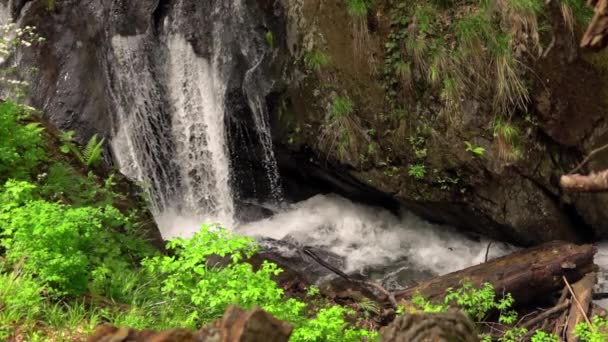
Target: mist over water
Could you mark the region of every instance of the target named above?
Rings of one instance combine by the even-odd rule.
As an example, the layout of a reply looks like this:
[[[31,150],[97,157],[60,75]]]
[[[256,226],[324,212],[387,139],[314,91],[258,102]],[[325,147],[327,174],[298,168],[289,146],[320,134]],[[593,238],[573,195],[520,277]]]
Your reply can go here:
[[[420,271],[428,271],[434,274],[445,274],[484,262],[487,246],[490,240],[483,239],[477,241],[458,232],[450,227],[431,224],[408,212],[403,212],[400,218],[385,210],[355,203],[336,195],[318,195],[307,200],[293,204],[279,211],[269,218],[239,225],[233,230],[242,235],[258,238],[267,238],[286,241],[293,245],[300,247],[309,246],[328,251],[344,259],[346,272],[357,272],[382,268],[394,264],[416,268]],[[158,217],[158,222],[162,229],[164,238],[180,236],[190,236],[198,231],[202,223],[196,219],[169,213]],[[493,243],[489,253],[489,258],[495,258],[511,252],[515,249],[503,243]],[[380,277],[385,277],[391,272],[400,271],[385,269]],[[283,248],[280,252],[290,254],[289,248]]]
[[[241,234],[258,237],[268,237],[279,240],[284,239],[299,245],[317,247],[332,252],[346,259],[346,272],[387,265],[405,259],[436,274],[443,274],[458,270],[484,261],[488,240],[474,241],[448,227],[433,225],[406,211],[399,218],[385,210],[354,203],[336,195],[319,195],[304,201],[293,205],[288,209],[262,221],[248,223],[235,230]],[[490,251],[489,257],[493,258],[508,253],[511,248],[498,243]]]

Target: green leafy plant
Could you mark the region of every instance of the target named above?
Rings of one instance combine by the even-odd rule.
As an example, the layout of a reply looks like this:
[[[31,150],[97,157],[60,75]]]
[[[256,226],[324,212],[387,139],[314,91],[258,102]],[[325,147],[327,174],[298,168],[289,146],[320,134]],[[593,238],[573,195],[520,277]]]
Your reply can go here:
[[[415,165],[410,165],[408,172],[409,176],[410,176],[418,180],[421,180],[425,178],[426,174],[426,169],[425,165],[421,164],[413,164]]]
[[[456,305],[462,309],[475,321],[480,321],[484,319],[490,311],[495,309],[499,310],[501,314],[498,322],[509,325],[514,323],[517,316],[515,312],[510,310],[514,302],[511,295],[507,294],[501,299],[496,302],[496,295],[493,286],[489,283],[485,283],[480,289],[476,289],[471,282],[464,281],[458,289],[448,289],[444,301],[447,305],[451,303]]]
[[[553,334],[544,332],[539,330],[535,332],[533,336],[531,338],[531,342],[560,342],[560,341],[559,337]]]
[[[125,267],[120,244],[112,235],[110,229],[124,225],[127,219],[113,207],[97,208],[88,207],[74,208],[54,203],[32,199],[35,188],[30,183],[14,182],[6,184],[2,197],[5,203],[0,206],[0,229],[1,244],[6,250],[7,260],[12,263],[22,262],[22,270],[28,274],[36,275],[48,292],[58,297],[65,295],[82,294],[94,278],[102,283],[110,274]]]
[[[73,155],[85,166],[89,168],[98,166],[101,161],[101,158],[103,150],[103,146],[105,142],[105,138],[99,139],[97,134],[94,134],[89,140],[85,146],[80,149],[74,141],[74,131],[61,132],[60,139],[62,144],[60,147],[61,152],[65,154],[71,153]]]
[[[77,156],[79,160],[82,160],[81,152],[74,140],[75,131],[62,131],[59,136],[60,142],[61,140],[60,150],[62,153],[67,154],[71,153],[76,156]]]
[[[82,149],[83,164],[88,167],[93,167],[98,165],[101,161],[101,157],[103,150],[103,146],[105,142],[105,138],[99,139],[98,138],[97,134],[94,134],[89,140],[85,147]]]
[[[104,182],[104,187],[99,186],[94,175],[84,176],[78,172],[75,168],[68,164],[63,162],[55,162],[49,166],[47,172],[40,176],[40,193],[45,199],[68,204],[72,204],[76,206],[102,206],[111,205],[119,196],[112,191],[111,186],[114,178],[110,177]]]
[[[188,327],[197,327],[221,316],[229,304],[236,304],[244,308],[260,306],[277,317],[294,323],[297,327],[292,337],[292,341],[360,341],[362,336],[375,335],[367,331],[350,328],[344,318],[349,312],[344,308],[336,306],[320,310],[314,319],[308,319],[304,316],[306,304],[292,298],[288,299],[284,298],[283,292],[271,278],[283,271],[274,264],[265,261],[256,272],[250,264],[241,262],[245,258],[249,258],[258,250],[252,239],[237,236],[214,225],[204,225],[200,231],[190,239],[176,239],[169,242],[166,246],[173,251],[174,256],[163,256],[145,260],[143,264],[148,272],[160,281],[160,290],[163,298],[172,298],[171,306],[187,308],[186,317],[180,317],[181,322]],[[312,290],[312,295],[318,291]]]
[[[14,178],[23,179],[27,178],[35,167],[46,158],[46,153],[43,148],[43,143],[42,136],[43,128],[36,122],[28,123],[24,123],[24,120],[31,115],[31,110],[12,101],[0,102],[0,182],[3,182],[9,178]]]
[[[420,295],[415,295],[411,300],[413,305],[418,309],[424,312],[431,313],[444,312],[448,310],[449,306],[443,303],[436,304],[429,301]]]
[[[426,312],[443,312],[447,311],[449,307],[455,306],[462,310],[475,322],[482,322],[493,312],[499,312],[498,322],[506,327],[508,327],[498,339],[499,342],[518,342],[528,331],[524,328],[513,326],[516,322],[517,318],[517,313],[512,309],[514,302],[513,297],[508,293],[500,299],[496,299],[496,294],[493,286],[489,283],[483,284],[480,288],[476,288],[470,281],[463,280],[457,289],[448,288],[442,302],[438,303],[431,302],[419,295],[414,296],[411,301],[413,307],[413,311],[420,310]],[[533,336],[537,336],[537,341],[542,341],[553,342],[551,335],[538,332]],[[489,335],[482,335],[480,340],[491,342],[493,338]],[[398,311],[402,313],[408,311],[408,307],[403,307]]]
[[[331,105],[331,116],[332,120],[336,120],[352,115],[354,111],[354,104],[349,98],[345,97],[336,97],[333,101]]]
[[[349,313],[353,312],[340,306],[334,306],[332,307],[320,310],[315,318],[305,321],[302,326],[294,331],[290,341],[335,341],[356,342],[368,340],[372,341],[378,338],[378,333],[369,331],[362,329],[355,329],[349,328],[349,324],[344,317]]]
[[[477,156],[483,156],[485,152],[485,148],[484,148],[480,146],[475,146],[470,143],[471,142],[466,141],[465,140],[466,152],[469,152]]]
[[[428,151],[426,147],[427,141],[426,137],[422,133],[418,126],[417,129],[417,134],[409,137],[409,142],[412,147],[414,154],[417,159],[423,159],[427,157]]]
[[[602,342],[608,340],[608,319],[598,316],[594,316],[592,320],[592,324],[590,326],[588,323],[584,322],[579,323],[575,328],[574,332],[575,336],[579,338],[583,342]]]

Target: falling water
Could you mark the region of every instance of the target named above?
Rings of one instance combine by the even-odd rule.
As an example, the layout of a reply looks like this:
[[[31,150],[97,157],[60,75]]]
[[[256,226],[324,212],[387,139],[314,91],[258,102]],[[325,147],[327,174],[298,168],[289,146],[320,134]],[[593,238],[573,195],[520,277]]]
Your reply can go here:
[[[195,217],[203,217],[231,226],[234,215],[234,206],[230,184],[230,166],[226,138],[224,98],[225,87],[216,67],[203,58],[196,56],[192,48],[182,36],[174,35],[168,38],[169,58],[167,76],[170,102],[172,103],[172,125],[173,137],[176,143],[176,153],[175,158],[182,181],[182,200],[184,204],[183,210],[189,213],[195,213]]]
[[[179,186],[175,162],[172,157],[175,153],[171,137],[170,122],[165,114],[162,90],[155,80],[153,73],[154,68],[149,61],[146,46],[148,38],[145,34],[127,37],[116,36],[112,38],[113,55],[112,86],[110,95],[115,105],[115,112],[119,125],[112,141],[114,153],[122,172],[130,178],[138,180],[148,191],[153,211],[158,215],[176,203]]]
[[[279,201],[281,194],[279,176],[273,150],[265,98],[273,85],[264,80],[260,66],[267,55],[268,46],[259,42],[264,39],[255,30],[255,23],[248,23],[246,9],[242,0],[212,2],[205,29],[207,46],[201,47],[207,52],[204,57],[195,51],[187,31],[188,11],[193,10],[180,0],[165,19],[160,37],[155,37],[152,32],[130,37],[113,36],[112,41],[112,60],[108,77],[112,86],[110,95],[116,107],[117,128],[112,143],[114,153],[123,173],[141,182],[148,190],[154,213],[165,237],[188,234],[182,229],[174,230],[175,221],[198,225],[204,221],[218,222],[228,227],[236,225],[231,159],[229,149],[226,124],[231,114],[226,107],[227,81],[237,67],[233,57],[235,41],[248,65],[243,77],[242,92],[251,109],[256,145],[261,147],[261,164],[265,171],[271,199]]]
[[[437,227],[406,213],[400,218],[385,211],[356,204],[336,196],[319,196],[280,209],[269,219],[244,224],[235,219],[235,208],[234,169],[240,166],[238,159],[231,158],[229,144],[245,136],[254,146],[237,146],[240,150],[254,153],[264,171],[271,205],[281,200],[281,187],[272,144],[266,98],[274,84],[264,77],[264,59],[273,54],[249,14],[243,0],[216,0],[203,6],[211,6],[211,11],[206,12],[208,22],[202,22],[195,32],[204,32],[206,45],[193,39],[192,27],[187,25],[189,7],[179,0],[166,17],[159,32],[149,32],[129,37],[113,36],[108,76],[111,100],[115,104],[117,124],[112,147],[122,171],[128,176],[139,181],[148,189],[155,216],[165,238],[190,235],[197,232],[202,222],[218,222],[243,234],[286,241],[296,246],[314,246],[345,259],[344,269],[348,271],[383,268],[383,280],[401,284],[400,274],[415,270],[434,273],[444,273],[484,261],[487,241],[473,241],[445,227]],[[230,106],[230,81],[239,80],[237,91],[248,107],[250,118],[235,118]],[[256,126],[238,137],[228,135],[230,120],[241,120]],[[504,255],[510,248],[501,246],[490,251],[492,256]]]

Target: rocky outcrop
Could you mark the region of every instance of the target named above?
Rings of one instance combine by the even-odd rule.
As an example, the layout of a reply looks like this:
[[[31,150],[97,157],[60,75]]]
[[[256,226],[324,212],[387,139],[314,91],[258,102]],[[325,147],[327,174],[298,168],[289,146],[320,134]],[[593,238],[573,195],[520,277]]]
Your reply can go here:
[[[556,239],[579,241],[608,235],[608,213],[601,211],[606,202],[602,195],[570,195],[562,193],[558,184],[559,176],[572,169],[585,153],[605,140],[605,90],[608,86],[608,74],[600,62],[577,50],[580,29],[573,32],[555,0],[544,8],[551,31],[547,37],[541,38],[542,56],[536,57],[527,49],[530,58],[521,58],[527,66],[531,100],[525,110],[517,109],[510,122],[519,132],[519,144],[516,158],[505,157],[504,145],[493,128],[496,119],[490,94],[462,94],[461,115],[447,115],[445,101],[435,89],[420,91],[420,84],[414,82],[416,95],[396,95],[406,99],[401,112],[389,104],[382,64],[394,20],[390,17],[397,7],[391,1],[376,1],[367,18],[368,38],[363,62],[353,51],[357,33],[344,3],[329,3],[322,1],[284,1],[288,15],[287,36],[289,51],[298,68],[288,74],[287,89],[280,101],[282,122],[276,124],[276,138],[295,151],[313,151],[320,167],[336,170],[353,177],[362,184],[388,194],[407,208],[431,221],[453,225],[521,245],[531,245]],[[350,140],[351,151],[338,157],[336,145],[321,139],[329,122],[331,102],[338,96],[353,100],[355,120],[362,129],[358,141]],[[321,51],[332,60],[319,72],[309,69],[303,61],[307,51]],[[453,24],[466,9],[456,7],[443,12],[441,20]],[[424,166],[424,174],[410,175],[410,167]],[[413,70],[411,77],[426,78],[419,71]],[[440,32],[425,37],[432,41]],[[401,17],[415,23],[411,15]],[[478,146],[478,155],[472,150]]]

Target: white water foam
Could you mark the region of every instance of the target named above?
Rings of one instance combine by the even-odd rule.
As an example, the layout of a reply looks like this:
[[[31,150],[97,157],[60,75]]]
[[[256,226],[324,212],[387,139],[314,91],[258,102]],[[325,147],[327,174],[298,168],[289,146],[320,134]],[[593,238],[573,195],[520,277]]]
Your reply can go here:
[[[406,258],[414,264],[437,274],[445,274],[484,262],[486,250],[489,240],[474,241],[448,227],[433,225],[409,213],[404,213],[401,219],[384,210],[357,204],[336,195],[319,195],[305,201],[295,204],[289,209],[264,220],[247,224],[236,229],[237,232],[248,236],[267,237],[279,240],[284,239],[303,245],[322,248],[345,258],[347,272],[359,270],[368,267],[379,267]],[[494,244],[489,253],[490,258],[501,256],[513,251],[514,249],[503,244]]]
[[[598,277],[598,283],[596,289],[596,293],[608,293],[608,241],[602,241],[597,246],[597,252],[594,258],[594,263],[599,266]],[[607,309],[608,309],[608,299],[602,299],[594,301],[597,304]]]

